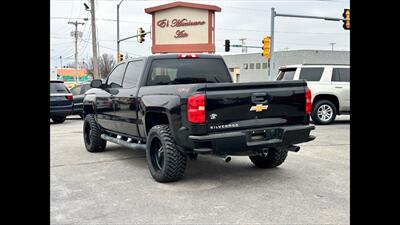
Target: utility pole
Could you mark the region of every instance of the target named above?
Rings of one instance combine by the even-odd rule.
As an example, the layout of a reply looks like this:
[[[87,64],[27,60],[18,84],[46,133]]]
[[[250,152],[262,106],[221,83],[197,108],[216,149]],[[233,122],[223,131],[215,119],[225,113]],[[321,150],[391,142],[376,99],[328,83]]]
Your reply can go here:
[[[246,38],[242,38],[238,40],[242,41],[242,53],[247,53],[247,47],[245,46],[245,42]]]
[[[91,5],[90,7],[91,17],[92,35],[92,41],[93,59],[93,71],[94,79],[100,79],[98,71],[98,66],[97,47],[96,29],[95,16],[95,7],[94,0],[90,0]]]
[[[268,77],[271,78],[272,70],[273,72],[275,58],[274,53],[274,23],[275,15],[276,13],[274,8],[271,8],[271,17],[270,22],[271,20],[270,29],[270,35],[271,39],[270,44],[270,57],[269,62]],[[267,79],[268,81],[268,78]]]
[[[75,79],[77,82],[77,77],[78,61],[78,51],[77,47],[78,37],[82,35],[82,33],[78,33],[78,25],[82,25],[85,23],[76,21],[75,22],[69,21],[68,24],[71,24],[75,26],[75,31],[71,33],[74,37],[75,39]]]
[[[334,45],[337,43],[330,43],[328,44],[332,45],[332,52],[334,49]]]
[[[62,56],[58,57],[60,58],[60,68],[62,68]]]

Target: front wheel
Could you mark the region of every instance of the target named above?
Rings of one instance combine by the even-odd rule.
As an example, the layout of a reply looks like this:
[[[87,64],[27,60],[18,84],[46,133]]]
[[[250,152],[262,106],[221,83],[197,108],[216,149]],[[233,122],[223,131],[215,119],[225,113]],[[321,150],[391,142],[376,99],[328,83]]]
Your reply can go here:
[[[85,146],[88,152],[101,152],[105,150],[106,145],[106,141],[102,139],[101,138],[101,130],[97,124],[97,123],[93,114],[90,114],[85,117],[83,127],[83,134]]]
[[[278,166],[282,164],[285,160],[287,156],[288,152],[288,150],[283,148],[270,148],[267,153],[266,155],[259,155],[249,156],[250,159],[255,166],[261,168],[273,168]]]
[[[169,182],[176,181],[182,178],[184,174],[186,168],[187,156],[183,153],[178,150],[174,139],[172,135],[168,125],[156,125],[150,129],[147,139],[146,157],[149,169],[152,176],[156,181],[161,182]]]
[[[332,123],[335,119],[337,112],[337,110],[335,106],[331,101],[327,100],[320,100],[314,105],[311,117],[315,124],[324,125],[326,125]]]

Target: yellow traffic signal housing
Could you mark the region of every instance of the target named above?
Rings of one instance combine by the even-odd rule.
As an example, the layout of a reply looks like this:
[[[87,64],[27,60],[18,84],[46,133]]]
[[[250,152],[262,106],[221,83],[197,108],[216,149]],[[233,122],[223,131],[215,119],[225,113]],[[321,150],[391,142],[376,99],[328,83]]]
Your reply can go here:
[[[139,28],[138,31],[138,36],[139,34],[138,38],[138,42],[141,43],[145,41],[145,33],[144,35],[145,31],[141,28]]]
[[[265,36],[262,42],[263,45],[262,48],[263,51],[261,55],[265,58],[268,59],[270,58],[270,44],[271,40],[270,36]]]
[[[343,27],[345,30],[349,30],[350,28],[350,9],[344,9],[343,15],[342,15],[345,20],[343,20]]]
[[[123,60],[123,54],[119,53],[118,54],[118,62],[124,61]]]

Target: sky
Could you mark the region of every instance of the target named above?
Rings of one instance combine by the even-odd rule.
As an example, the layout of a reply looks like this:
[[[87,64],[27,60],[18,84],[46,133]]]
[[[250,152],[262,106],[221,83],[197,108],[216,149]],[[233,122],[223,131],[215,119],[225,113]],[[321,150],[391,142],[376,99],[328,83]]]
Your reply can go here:
[[[221,8],[221,12],[216,12],[216,27],[215,36],[216,54],[240,54],[243,49],[231,47],[230,52],[224,52],[224,40],[229,39],[231,44],[241,44],[240,38],[246,38],[245,44],[253,46],[262,46],[261,42],[264,36],[270,35],[270,16],[271,8],[274,7],[277,13],[341,18],[344,8],[350,8],[350,0],[289,0],[273,1],[264,0],[254,1],[220,0],[198,1],[184,0],[188,2],[217,5]],[[50,0],[50,67],[61,67],[60,56],[62,57],[62,65],[74,62],[74,38],[69,33],[75,29],[74,25],[68,24],[69,21],[86,22],[78,26],[78,30],[82,32],[82,36],[78,41],[78,62],[86,61],[92,57],[90,14],[84,7],[83,3],[90,5],[89,0]],[[313,50],[331,50],[333,45],[334,50],[350,50],[350,32],[342,28],[342,22],[316,19],[275,17],[275,51],[312,49]],[[117,25],[116,20],[118,0],[96,0],[95,7],[97,33],[100,55],[105,53],[112,54],[116,59],[117,51],[116,36]],[[138,28],[142,27],[146,32],[150,30],[151,24],[151,15],[144,12],[145,8],[173,2],[169,0],[162,1],[124,0],[120,7],[120,38],[131,36],[136,34]],[[132,57],[151,55],[151,41],[150,36],[146,36],[145,42],[139,44],[135,38],[120,43],[121,54],[127,54]],[[261,53],[261,49],[248,48],[248,53]],[[83,20],[89,18],[88,22]]]

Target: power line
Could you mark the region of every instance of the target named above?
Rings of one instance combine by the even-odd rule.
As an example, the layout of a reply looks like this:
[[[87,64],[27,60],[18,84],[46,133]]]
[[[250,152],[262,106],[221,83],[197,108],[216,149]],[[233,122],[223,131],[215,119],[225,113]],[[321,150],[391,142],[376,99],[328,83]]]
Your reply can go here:
[[[50,19],[61,19],[65,20],[78,19],[82,19],[82,20],[85,18],[75,17],[50,17]],[[130,23],[145,24],[151,24],[150,22],[138,21],[121,20],[119,21],[122,22]],[[102,18],[96,18],[96,21],[107,21],[114,22],[118,21],[116,19]]]
[[[116,49],[105,46],[99,44],[99,46],[105,49],[107,49],[111,50],[116,51]],[[130,52],[124,51],[125,52],[132,55],[138,56],[142,56],[144,55],[135,54]],[[89,41],[86,40],[82,40],[87,42]]]

